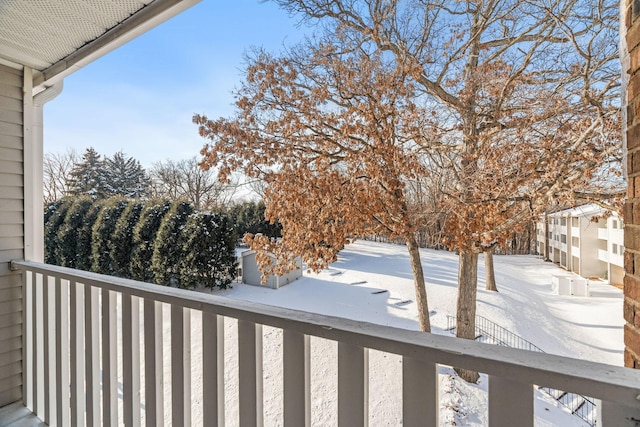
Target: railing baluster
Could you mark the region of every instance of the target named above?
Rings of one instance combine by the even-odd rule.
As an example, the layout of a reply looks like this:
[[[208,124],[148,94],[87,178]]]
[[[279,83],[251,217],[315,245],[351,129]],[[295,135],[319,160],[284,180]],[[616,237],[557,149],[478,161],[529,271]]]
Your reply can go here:
[[[533,402],[533,385],[519,382],[505,377],[494,376],[489,376],[488,387],[488,411],[489,423],[491,427],[512,427],[517,419],[518,426],[524,427],[529,426],[533,426],[534,419]]]
[[[63,282],[60,277],[56,277],[54,290],[55,310],[55,327],[56,335],[55,342],[56,364],[56,388],[55,392],[56,410],[56,426],[66,426],[70,424],[69,409],[70,409],[69,394],[69,362],[68,345],[69,341],[68,332],[69,328],[68,321],[68,307],[69,303],[68,292],[69,287],[67,281]]]
[[[51,332],[50,315],[50,289],[52,277],[43,275],[43,288],[42,295],[43,308],[42,312],[43,320],[43,367],[44,409],[44,417],[42,418],[45,423],[51,423],[51,400],[52,396],[51,389],[51,377],[52,373],[50,368],[51,352],[52,354],[51,347],[50,336]]]
[[[254,427],[263,425],[263,375],[262,344],[262,326],[253,322],[242,320],[238,320],[238,336],[239,402],[239,420],[241,426]]]
[[[224,427],[224,318],[208,311],[204,311],[202,315],[203,374],[203,425]]]
[[[283,369],[284,385],[283,389],[284,395],[284,427],[310,426],[311,418],[310,391],[310,349],[309,336],[299,332],[285,329],[283,332]]]
[[[191,384],[190,377],[191,373],[190,358],[191,349],[190,334],[190,310],[178,305],[172,305],[171,310],[171,355],[172,403],[172,425],[187,427],[191,425]]]
[[[98,316],[99,310],[98,291],[94,286],[87,285],[85,288],[84,305],[85,319],[85,346],[86,362],[85,366],[86,386],[86,421],[88,426],[96,426],[100,425],[100,404],[99,400],[100,392],[100,377],[99,354],[100,349]]]
[[[117,318],[116,307],[116,294],[106,289],[102,289],[102,368],[103,400],[103,426],[116,426],[118,421],[118,412],[117,399],[118,395],[117,384],[117,361],[116,322]]]
[[[368,425],[368,350],[362,347],[352,345],[345,342],[338,342],[338,425],[342,427],[347,427],[364,426]]]
[[[85,424],[85,416],[84,371],[84,355],[83,314],[83,285],[72,280],[69,285],[70,303],[70,381],[71,400],[70,402],[71,410],[71,426],[81,426]]]
[[[402,395],[403,409],[403,426],[414,427],[422,427],[439,426],[439,384],[438,379],[437,364],[405,356],[402,360],[402,383],[403,391]]]
[[[159,425],[164,422],[163,368],[163,347],[162,334],[163,330],[162,317],[162,304],[147,297],[144,301],[144,331],[145,353],[145,415],[146,425],[150,427]]]
[[[122,339],[123,361],[123,408],[124,422],[125,426],[136,426],[140,424],[141,417],[140,408],[140,353],[139,320],[139,299],[128,293],[122,293]]]

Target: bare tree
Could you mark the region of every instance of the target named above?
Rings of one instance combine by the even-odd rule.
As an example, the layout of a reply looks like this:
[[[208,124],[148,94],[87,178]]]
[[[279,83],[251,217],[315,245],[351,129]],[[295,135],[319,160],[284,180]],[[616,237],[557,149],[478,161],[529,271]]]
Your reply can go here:
[[[57,200],[67,195],[69,190],[69,180],[70,174],[76,163],[79,161],[80,157],[74,149],[67,149],[67,151],[60,153],[45,153],[43,161],[43,171],[44,175],[43,180],[44,202],[47,203]]]
[[[153,197],[189,201],[198,210],[212,209],[229,204],[236,192],[238,187],[237,180],[224,182],[218,180],[214,171],[201,169],[196,157],[189,159],[176,161],[169,159],[164,162],[157,162],[153,164],[149,172],[152,181],[151,192]]]

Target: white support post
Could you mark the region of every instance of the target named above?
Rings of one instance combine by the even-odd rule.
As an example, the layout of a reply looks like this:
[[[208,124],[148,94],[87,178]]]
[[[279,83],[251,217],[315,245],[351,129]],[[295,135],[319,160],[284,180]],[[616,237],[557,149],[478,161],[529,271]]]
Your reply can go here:
[[[488,416],[491,427],[512,427],[517,420],[517,426],[528,427],[533,427],[534,419],[534,412],[533,385],[515,381],[509,378],[494,376],[489,376],[488,386]]]
[[[171,361],[172,399],[172,425],[177,426],[189,427],[191,423],[191,352],[190,325],[191,321],[190,310],[178,305],[171,305]]]
[[[225,417],[224,410],[224,317],[205,311],[202,314],[203,370],[203,423],[207,426],[224,426],[224,421]]]
[[[438,379],[437,364],[405,356],[402,361],[403,383],[403,392],[402,396],[403,408],[403,426],[412,427],[437,427],[439,424],[439,386]]]
[[[117,364],[117,335],[116,322],[117,318],[116,305],[116,294],[106,289],[102,289],[102,375],[103,419],[102,426],[115,427],[118,422],[118,413]]]
[[[283,332],[283,373],[284,385],[283,389],[284,395],[284,427],[309,427],[311,422],[310,377],[310,341],[308,336],[299,332],[285,329]]]
[[[162,335],[163,331],[162,316],[162,303],[146,298],[144,301],[144,332],[145,354],[145,418],[146,426],[153,427],[164,423],[163,368],[163,346]]]
[[[368,426],[368,349],[350,344],[345,342],[338,342],[338,426],[345,427]]]
[[[100,353],[99,330],[99,310],[98,289],[88,284],[85,288],[84,302],[85,322],[85,352],[86,362],[85,366],[86,386],[86,419],[87,425],[100,425],[100,368],[99,361]]]
[[[140,403],[140,357],[139,316],[139,298],[135,297],[128,293],[122,293],[122,323],[123,377],[123,417],[125,426],[138,426],[141,420]]]
[[[246,320],[238,320],[238,347],[239,369],[239,397],[240,425],[248,427],[263,427],[263,368],[262,325],[257,324]]]

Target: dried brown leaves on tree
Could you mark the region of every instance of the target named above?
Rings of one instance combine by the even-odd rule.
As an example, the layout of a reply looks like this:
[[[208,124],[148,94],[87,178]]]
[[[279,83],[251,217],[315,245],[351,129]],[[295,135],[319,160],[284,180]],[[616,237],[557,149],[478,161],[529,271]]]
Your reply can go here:
[[[220,165],[223,175],[240,168],[267,181],[267,215],[284,223],[282,247],[305,254],[305,259],[314,270],[335,259],[337,253],[353,236],[381,232],[405,239],[411,253],[416,233],[430,220],[419,209],[425,201],[414,196],[418,181],[437,185],[437,207],[434,217],[443,222],[445,244],[460,254],[459,295],[457,307],[457,335],[474,339],[478,253],[504,241],[512,232],[553,203],[569,203],[576,199],[599,198],[612,192],[607,182],[598,182],[596,174],[619,161],[620,141],[618,101],[620,72],[616,44],[618,5],[614,0],[485,1],[377,0],[276,0],[283,7],[321,25],[320,39],[277,58],[262,53],[251,59],[244,84],[238,95],[236,118],[213,120],[196,116],[202,135],[212,141],[203,151],[205,166]],[[414,270],[417,284],[423,272]]]
[[[200,127],[200,134],[212,141],[203,149],[203,167],[218,166],[224,178],[231,170],[242,169],[248,176],[263,178],[267,184],[265,190],[266,216],[272,220],[279,219],[283,226],[282,241],[274,242],[259,236],[252,240],[252,248],[275,255],[278,262],[265,255],[260,258],[266,274],[283,272],[293,265],[292,254],[301,255],[309,268],[318,271],[337,259],[337,254],[352,238],[373,233],[386,233],[403,239],[410,248],[415,275],[417,298],[421,302],[420,325],[423,330],[430,330],[424,278],[414,234],[417,224],[408,208],[405,195],[405,181],[427,173],[416,153],[435,136],[430,117],[415,102],[414,85],[408,81],[407,65],[387,61],[378,52],[369,52],[355,45],[350,53],[342,52],[330,42],[307,46],[306,51],[277,58],[262,52],[253,57],[244,83],[238,94],[238,115],[233,119],[210,120],[203,115],[193,118]],[[350,44],[344,40],[339,47],[344,48]]]

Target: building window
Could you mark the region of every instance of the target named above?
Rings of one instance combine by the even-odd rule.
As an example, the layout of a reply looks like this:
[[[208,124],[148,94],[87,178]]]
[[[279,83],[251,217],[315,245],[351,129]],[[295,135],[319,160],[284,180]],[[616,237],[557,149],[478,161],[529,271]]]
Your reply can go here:
[[[565,226],[567,225],[567,221],[566,218],[561,218],[560,222],[561,224],[561,226]]]
[[[559,235],[555,235],[554,240],[559,241]]]
[[[561,243],[562,243],[566,244],[567,242],[567,236],[563,234],[562,236],[561,234]]]
[[[572,246],[577,247],[579,247],[579,238],[574,236],[573,238],[572,236]]]
[[[612,243],[612,251],[614,254],[618,254],[618,245],[614,243],[613,245]]]
[[[579,227],[579,218],[575,217],[572,217],[572,226],[575,227]]]
[[[617,220],[613,219],[615,220],[612,220],[612,228],[614,229],[618,228],[618,224]]]
[[[553,237],[552,234],[552,233],[553,232],[548,232],[548,237],[550,241]]]

